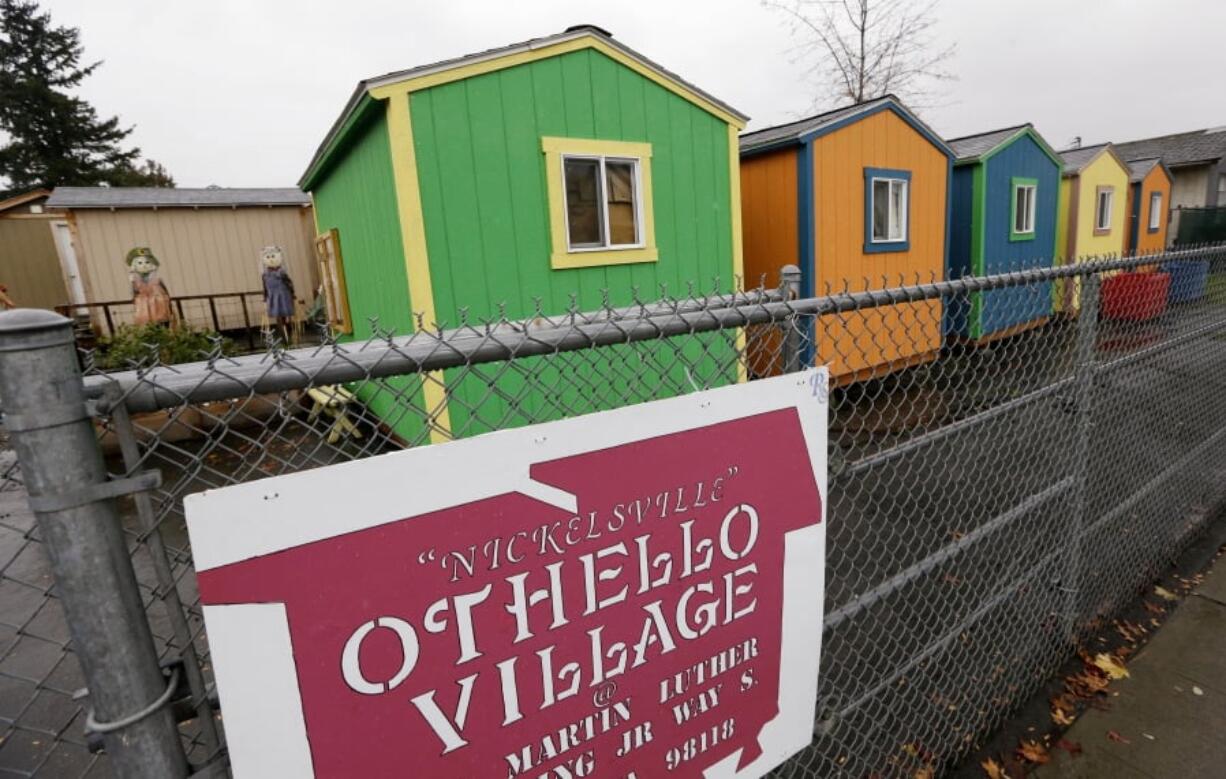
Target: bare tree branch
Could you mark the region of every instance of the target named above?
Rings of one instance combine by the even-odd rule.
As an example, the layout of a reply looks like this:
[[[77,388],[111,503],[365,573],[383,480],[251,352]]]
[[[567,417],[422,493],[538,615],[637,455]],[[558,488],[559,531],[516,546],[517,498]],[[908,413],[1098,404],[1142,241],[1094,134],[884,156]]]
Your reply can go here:
[[[808,71],[815,81],[814,108],[830,103],[861,102],[892,93],[915,107],[929,107],[954,77],[945,67],[955,52],[955,45],[942,46],[936,38],[936,8],[939,0],[761,0],[764,7],[783,13],[799,43],[799,59],[809,61]]]

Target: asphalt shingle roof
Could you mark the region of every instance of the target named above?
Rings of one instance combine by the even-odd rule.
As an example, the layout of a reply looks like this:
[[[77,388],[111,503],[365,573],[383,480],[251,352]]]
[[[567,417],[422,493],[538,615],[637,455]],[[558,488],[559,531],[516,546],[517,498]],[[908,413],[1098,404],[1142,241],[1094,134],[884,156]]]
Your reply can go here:
[[[842,107],[821,114],[787,123],[743,134],[740,138],[740,149],[742,153],[798,139],[803,136],[849,117],[869,111],[884,103],[890,102],[899,103],[891,95],[872,100]]]
[[[1101,152],[1108,144],[1103,143],[1092,146],[1085,146],[1060,152],[1060,155],[1064,162],[1064,173],[1069,174],[1078,172]]]
[[[1143,180],[1154,167],[1160,164],[1161,160],[1157,158],[1146,158],[1148,159],[1132,160],[1128,161],[1131,182],[1138,182]]]
[[[956,159],[961,160],[976,158],[989,152],[1018,133],[1029,125],[1025,124],[947,140],[946,142],[954,152]]]
[[[147,187],[56,187],[45,205],[50,207],[81,208],[219,207],[256,206],[303,206],[311,204],[309,197],[298,188],[169,188]]]
[[[1123,143],[1115,144],[1116,151],[1127,161],[1150,158],[1160,158],[1168,167],[1201,163],[1211,163],[1226,156],[1226,128],[1213,128],[1169,135]]]

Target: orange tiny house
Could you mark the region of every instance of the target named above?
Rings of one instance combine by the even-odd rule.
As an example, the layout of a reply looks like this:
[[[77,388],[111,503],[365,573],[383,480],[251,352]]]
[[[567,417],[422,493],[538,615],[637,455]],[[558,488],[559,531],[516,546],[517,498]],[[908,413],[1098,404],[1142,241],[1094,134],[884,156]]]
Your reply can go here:
[[[1128,205],[1129,231],[1126,238],[1126,250],[1130,253],[1150,253],[1164,250],[1167,243],[1167,231],[1170,209],[1172,178],[1168,169],[1159,158],[1127,161],[1130,177],[1128,192]]]
[[[791,262],[800,266],[803,296],[943,279],[947,255],[949,222],[949,181],[954,155],[947,145],[892,95],[742,136],[740,141],[745,275],[748,284],[778,284],[780,267]],[[879,307],[847,315],[822,317],[814,333],[813,362],[830,365],[831,377],[841,384],[873,377],[930,359],[941,347],[941,302],[936,300]]]

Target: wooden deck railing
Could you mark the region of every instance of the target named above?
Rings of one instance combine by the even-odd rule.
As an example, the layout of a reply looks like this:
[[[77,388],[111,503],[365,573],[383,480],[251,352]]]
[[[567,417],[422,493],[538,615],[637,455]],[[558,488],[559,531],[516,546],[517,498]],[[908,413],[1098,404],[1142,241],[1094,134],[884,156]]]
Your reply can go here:
[[[256,290],[243,292],[173,296],[171,300],[179,321],[188,321],[184,311],[184,302],[206,301],[208,308],[208,320],[211,324],[211,329],[217,332],[233,332],[239,329],[243,330],[250,348],[255,349],[257,345],[256,336],[261,322],[252,319],[252,308],[247,299],[254,297],[262,300],[263,292]],[[96,323],[93,328],[97,336],[109,336],[114,334],[117,328],[117,309],[131,309],[135,306],[130,298],[126,300],[96,301],[76,304],[62,304],[55,307],[56,312],[73,319],[84,310],[89,310],[91,321],[97,322],[93,312],[100,309],[106,332],[98,333]],[[235,299],[239,300],[242,316],[242,325],[223,327],[222,318],[218,309],[218,302]],[[197,318],[194,311],[192,319]]]

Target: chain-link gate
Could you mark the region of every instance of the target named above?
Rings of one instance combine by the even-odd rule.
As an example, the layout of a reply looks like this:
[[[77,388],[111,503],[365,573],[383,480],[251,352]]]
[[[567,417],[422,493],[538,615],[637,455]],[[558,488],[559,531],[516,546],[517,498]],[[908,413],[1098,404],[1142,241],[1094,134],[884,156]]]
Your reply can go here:
[[[1143,258],[1109,259],[986,277],[837,292],[801,300],[789,289],[636,302],[626,307],[476,323],[354,342],[228,358],[218,351],[191,365],[144,364],[124,373],[84,372],[92,457],[101,455],[112,480],[88,493],[118,507],[138,599],[147,617],[150,655],[137,667],[110,669],[120,679],[144,678],[143,697],[126,706],[75,693],[86,687],[57,595],[99,604],[122,594],[54,588],[41,534],[66,503],[22,478],[11,450],[0,449],[0,774],[110,776],[120,755],[98,723],[156,731],[156,719],[169,711],[190,766],[226,772],[224,737],[182,511],[182,498],[193,492],[493,430],[561,418],[773,375],[816,362],[831,365],[827,588],[819,699],[812,745],[776,771],[779,776],[909,776],[954,765],[1057,668],[1094,621],[1130,601],[1197,532],[1226,492],[1226,249],[1207,245]],[[19,440],[42,434],[37,414],[13,404],[19,390],[0,376],[7,427],[18,452],[38,460]],[[0,360],[22,352],[22,333],[0,326]],[[86,645],[93,664],[118,662],[106,647]],[[39,518],[25,505],[28,483]],[[120,656],[131,666],[141,649]]]

